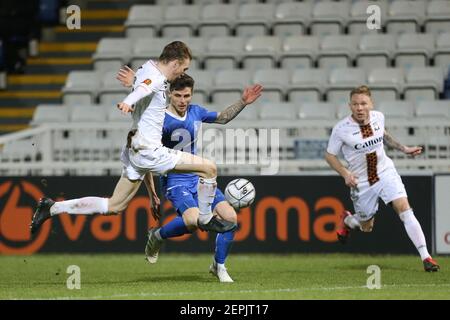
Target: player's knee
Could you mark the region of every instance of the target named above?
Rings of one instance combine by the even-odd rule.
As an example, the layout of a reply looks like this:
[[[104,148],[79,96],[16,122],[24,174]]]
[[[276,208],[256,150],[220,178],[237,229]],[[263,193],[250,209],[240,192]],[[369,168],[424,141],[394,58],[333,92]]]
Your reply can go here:
[[[193,211],[183,213],[183,220],[187,228],[191,231],[196,229],[197,227],[198,213],[194,213]]]
[[[118,203],[115,203],[111,201],[109,201],[108,204],[108,213],[105,215],[115,215],[119,214],[125,210],[126,209],[126,205]]]
[[[217,167],[215,163],[209,160],[205,160],[204,167],[205,178],[213,178],[217,176]]]
[[[233,213],[228,215],[226,220],[232,223],[237,224],[237,216],[236,211],[235,213],[233,209]]]

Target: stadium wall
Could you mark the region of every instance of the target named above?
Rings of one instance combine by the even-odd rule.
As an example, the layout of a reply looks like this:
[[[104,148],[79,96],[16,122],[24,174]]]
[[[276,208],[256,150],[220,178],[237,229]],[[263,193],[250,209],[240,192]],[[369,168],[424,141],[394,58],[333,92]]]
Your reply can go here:
[[[414,254],[415,250],[407,235],[401,222],[392,209],[380,203],[380,210],[377,216],[374,230],[371,234],[353,233],[348,244],[342,245],[336,241],[335,230],[341,210],[353,209],[349,196],[349,190],[338,176],[251,176],[246,178],[253,182],[256,188],[256,200],[252,206],[241,210],[238,214],[239,225],[232,251],[237,252],[294,253],[332,252]],[[31,254],[37,252],[79,253],[84,252],[144,252],[147,227],[156,225],[149,208],[149,201],[145,188],[141,188],[124,213],[117,216],[71,216],[64,214],[44,224],[38,234],[32,237],[28,228],[37,199],[44,195],[61,200],[92,195],[108,197],[112,192],[118,177],[22,177],[12,178],[0,178],[0,254]],[[431,249],[433,210],[433,197],[434,176],[403,176],[403,180],[416,215],[421,224]],[[161,252],[213,252],[215,235],[199,231],[191,235],[187,235],[165,242]],[[167,223],[176,213],[168,200],[161,205],[164,212],[162,223]],[[219,187],[223,188],[235,177],[228,176],[219,179]]]

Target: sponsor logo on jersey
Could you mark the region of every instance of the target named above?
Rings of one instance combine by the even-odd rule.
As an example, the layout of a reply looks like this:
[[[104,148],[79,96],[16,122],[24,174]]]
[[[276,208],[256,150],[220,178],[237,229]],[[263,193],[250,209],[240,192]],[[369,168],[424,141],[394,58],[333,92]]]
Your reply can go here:
[[[364,148],[370,147],[380,143],[383,142],[383,138],[382,136],[365,142],[363,143],[359,143],[354,146],[354,147],[356,150],[360,150]]]
[[[149,85],[153,82],[149,79],[147,79],[142,82],[145,83],[147,85]]]
[[[376,131],[380,130],[380,128],[377,122],[374,122],[373,125],[374,130]]]

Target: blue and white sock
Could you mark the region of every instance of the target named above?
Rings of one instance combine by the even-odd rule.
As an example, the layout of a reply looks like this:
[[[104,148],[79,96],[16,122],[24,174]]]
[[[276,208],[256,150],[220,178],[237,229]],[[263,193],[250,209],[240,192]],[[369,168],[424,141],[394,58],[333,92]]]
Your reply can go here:
[[[189,231],[186,226],[182,217],[178,216],[177,217],[159,229],[159,233],[162,239],[164,239],[176,237],[189,233]]]
[[[234,239],[235,231],[227,231],[229,232],[221,233],[217,234],[216,240],[215,257],[215,262],[218,264],[225,264],[225,261],[228,255]]]

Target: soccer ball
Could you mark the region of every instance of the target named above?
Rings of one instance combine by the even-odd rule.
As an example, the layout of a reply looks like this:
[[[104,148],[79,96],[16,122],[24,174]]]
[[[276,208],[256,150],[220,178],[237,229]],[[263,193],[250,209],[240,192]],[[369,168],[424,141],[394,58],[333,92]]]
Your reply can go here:
[[[226,199],[234,209],[238,209],[250,206],[254,202],[255,196],[255,189],[252,183],[248,180],[241,178],[233,180],[226,186],[225,191],[225,197]]]

